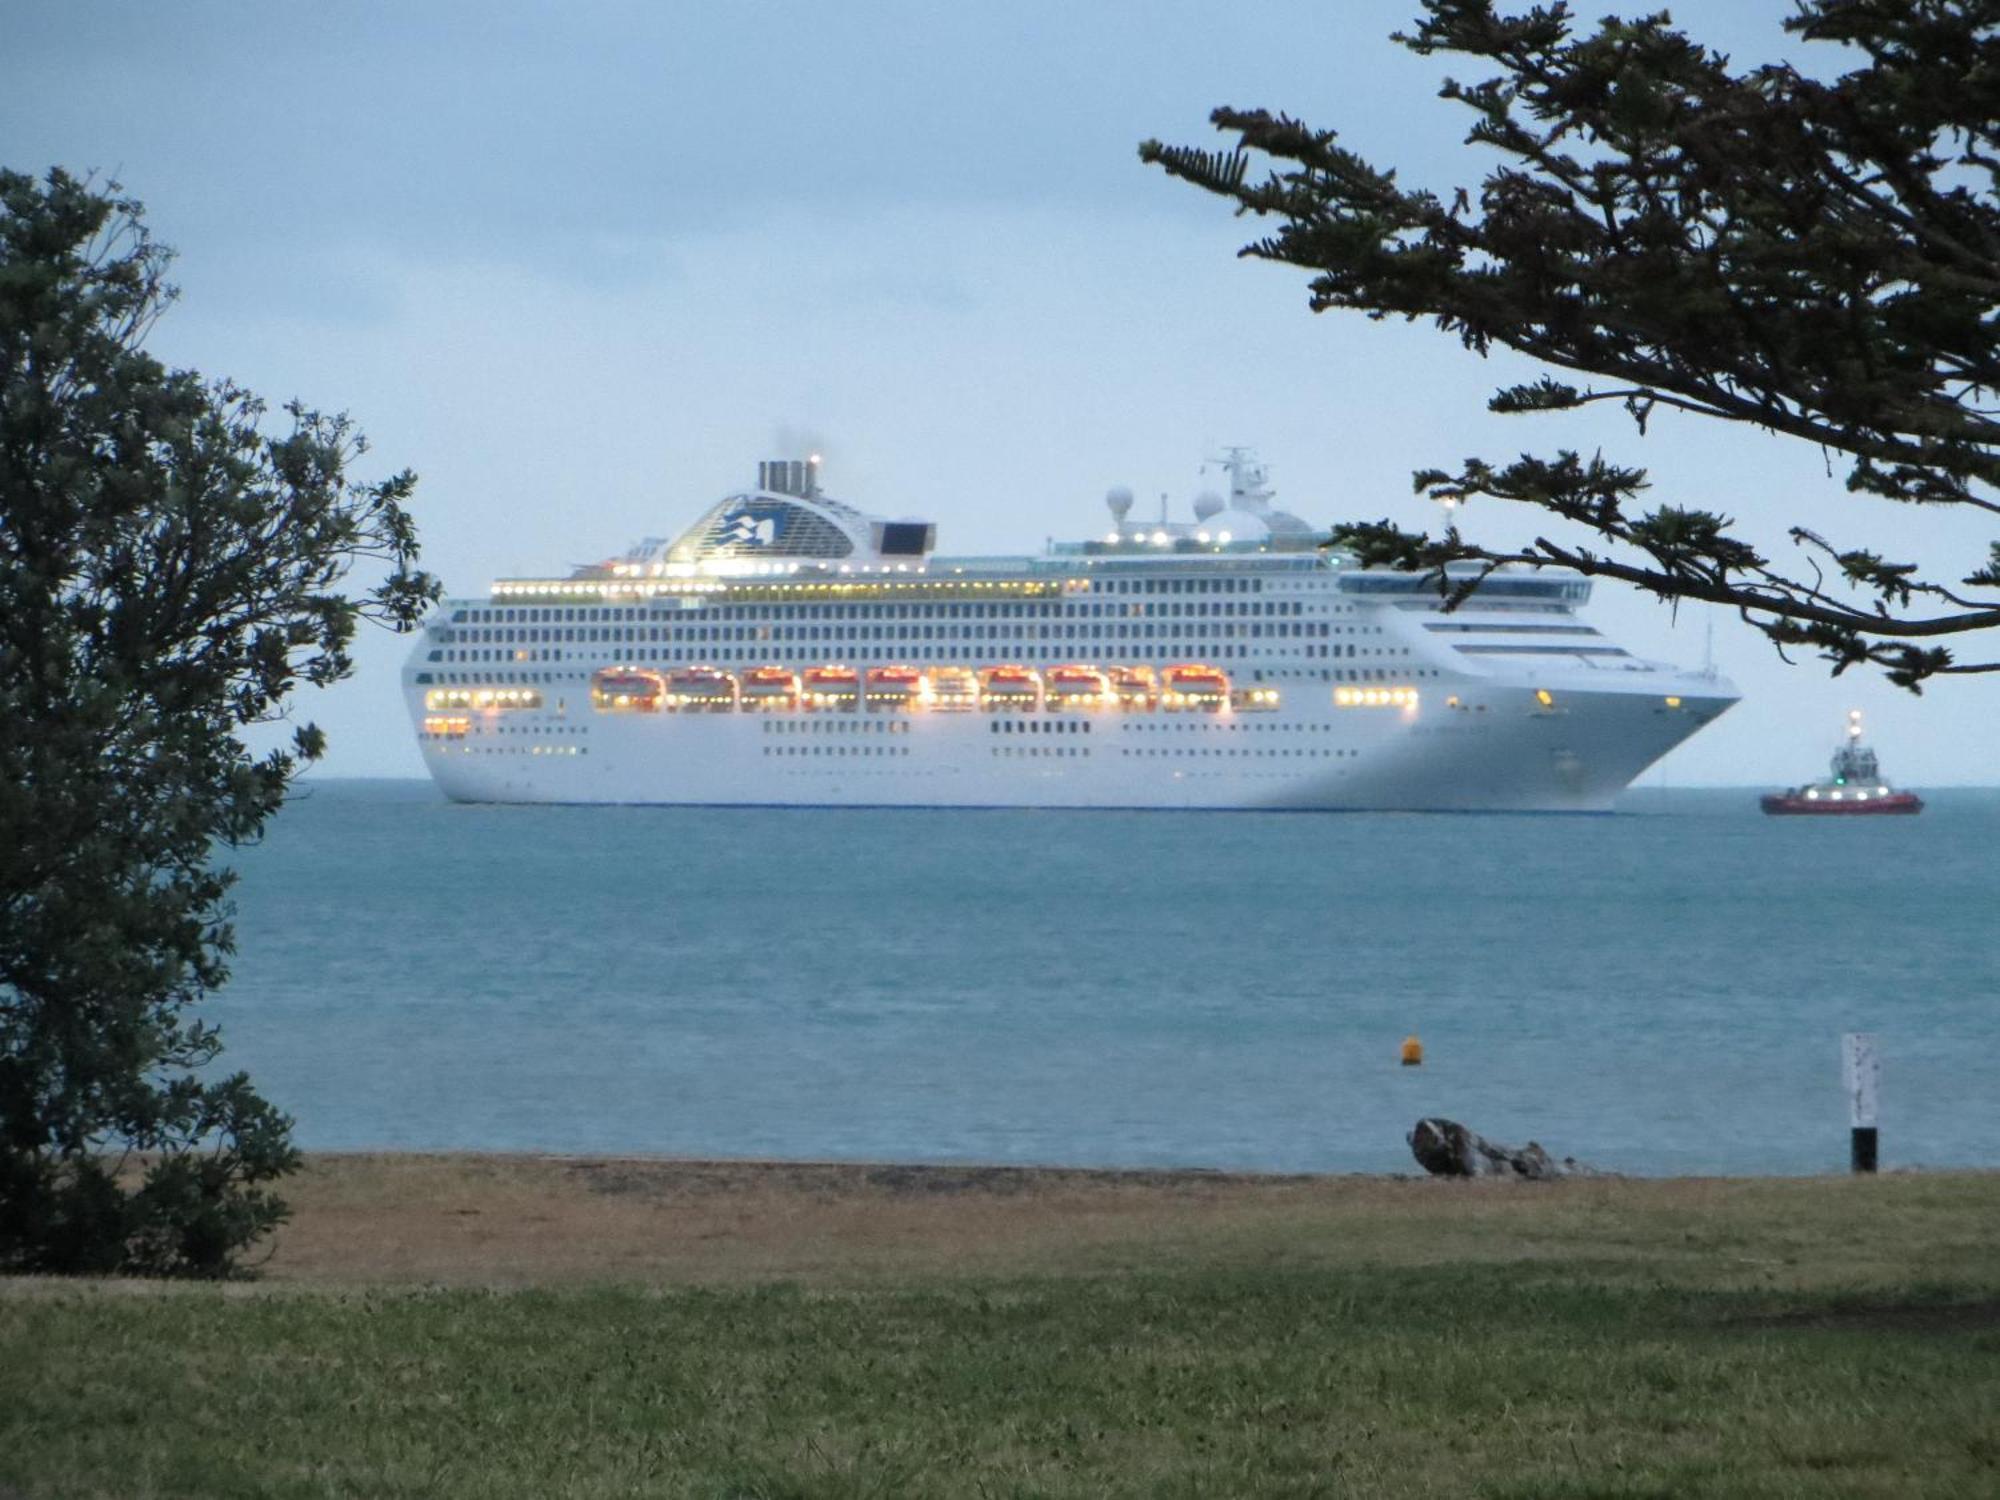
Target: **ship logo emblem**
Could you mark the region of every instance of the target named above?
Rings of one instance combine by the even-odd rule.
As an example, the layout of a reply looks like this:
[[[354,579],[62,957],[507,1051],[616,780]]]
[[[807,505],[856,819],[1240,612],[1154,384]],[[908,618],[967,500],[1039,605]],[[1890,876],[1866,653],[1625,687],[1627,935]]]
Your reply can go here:
[[[780,528],[780,516],[777,512],[756,510],[742,505],[722,517],[714,539],[718,545],[757,549],[770,546],[776,539]]]

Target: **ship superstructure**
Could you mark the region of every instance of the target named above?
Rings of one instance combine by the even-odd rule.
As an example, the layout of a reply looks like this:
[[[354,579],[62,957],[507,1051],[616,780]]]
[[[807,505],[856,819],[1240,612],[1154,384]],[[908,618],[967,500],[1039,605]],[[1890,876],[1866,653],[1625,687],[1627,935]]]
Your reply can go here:
[[[1499,569],[1450,610],[1435,576],[1365,569],[1316,545],[1324,533],[1277,506],[1262,467],[1236,448],[1221,460],[1230,492],[1198,498],[1192,520],[1136,521],[1129,491],[1111,491],[1107,532],[1033,557],[939,556],[932,522],[877,518],[822,493],[817,460],[762,463],[756,488],[721,499],[676,539],[655,539],[564,577],[501,579],[484,598],[447,599],[429,621],[403,675],[407,699],[431,774],[454,800],[575,803],[1601,811],[1642,770],[1738,699],[1727,680],[1638,659],[1582,619],[1591,582],[1569,571]]]

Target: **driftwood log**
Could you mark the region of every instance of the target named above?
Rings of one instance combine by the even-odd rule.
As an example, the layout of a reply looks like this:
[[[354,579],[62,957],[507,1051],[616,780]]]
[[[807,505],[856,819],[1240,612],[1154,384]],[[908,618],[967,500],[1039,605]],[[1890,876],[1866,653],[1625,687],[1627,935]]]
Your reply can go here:
[[[1428,1116],[1418,1121],[1406,1139],[1417,1161],[1429,1174],[1447,1177],[1494,1177],[1551,1180],[1580,1175],[1597,1175],[1594,1170],[1570,1158],[1556,1159],[1535,1141],[1517,1149],[1489,1141],[1456,1121]]]

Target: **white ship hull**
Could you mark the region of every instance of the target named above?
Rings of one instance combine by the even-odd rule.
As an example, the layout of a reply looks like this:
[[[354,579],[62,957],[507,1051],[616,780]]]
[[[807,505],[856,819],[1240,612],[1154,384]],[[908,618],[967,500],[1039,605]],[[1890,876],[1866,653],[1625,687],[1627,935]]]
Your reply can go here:
[[[1354,740],[1352,759],[1304,760],[1327,744],[1312,721],[1249,726],[1220,715],[1173,728],[1187,737],[1164,749],[1139,725],[1107,713],[1093,722],[1090,740],[1022,735],[998,744],[983,716],[920,716],[892,743],[874,737],[875,716],[855,716],[853,736],[777,743],[754,715],[714,716],[670,724],[629,720],[592,729],[589,754],[572,757],[438,757],[430,767],[441,789],[455,801],[745,806],[1484,811],[1605,811],[1636,777],[1730,700],[1683,698],[1689,716],[1670,715],[1653,696],[1611,693],[1570,697],[1561,716],[1533,713],[1517,701],[1513,712],[1444,722],[1424,713]]]
[[[1058,550],[1047,558],[744,564],[742,550],[786,529],[781,506],[811,507],[823,551],[869,522],[806,487],[725,501],[696,528],[709,540],[558,580],[502,582],[488,599],[448,601],[405,668],[406,697],[430,771],[448,797],[473,802],[785,806],[1602,812],[1646,768],[1737,700],[1726,680],[1635,659],[1579,618],[1590,585],[1568,573],[1501,575],[1450,611],[1431,581],[1355,569],[1276,533],[1254,547],[1187,526],[1171,551],[1162,530]],[[1151,671],[1162,686],[1178,664],[1204,663],[1229,685],[1198,706],[1176,706],[1171,692],[1060,707],[1054,681],[1061,663]],[[1028,703],[934,695],[929,684],[1012,664],[1039,684]],[[750,702],[756,672],[806,684],[812,669],[836,663],[855,674],[857,696],[815,706],[810,692]],[[903,700],[872,702],[865,685],[901,673],[926,685]],[[1246,529],[1271,511],[1224,512]],[[704,673],[721,700],[698,699]]]

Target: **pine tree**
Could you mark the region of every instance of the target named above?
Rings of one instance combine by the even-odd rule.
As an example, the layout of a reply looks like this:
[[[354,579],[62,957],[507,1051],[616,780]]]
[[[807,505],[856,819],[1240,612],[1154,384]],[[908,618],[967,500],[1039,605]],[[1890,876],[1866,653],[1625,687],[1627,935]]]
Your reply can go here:
[[[1583,386],[1552,375],[1497,392],[1492,411],[1541,414],[1617,402],[1640,427],[1665,408],[1758,427],[1849,456],[1848,489],[1890,504],[1999,513],[2000,246],[2000,0],[1803,0],[1785,27],[1805,41],[1850,47],[1861,65],[1827,82],[1779,65],[1733,73],[1726,58],[1674,29],[1665,13],[1578,33],[1565,3],[1503,16],[1492,0],[1422,0],[1425,15],[1400,42],[1421,54],[1460,54],[1490,67],[1489,77],[1442,90],[1475,116],[1468,140],[1505,158],[1473,195],[1408,191],[1322,130],[1265,110],[1217,109],[1211,119],[1238,142],[1222,152],[1144,143],[1141,158],[1279,224],[1242,253],[1311,270],[1310,307],[1433,320],[1478,354],[1498,345],[1603,383]],[[2000,627],[2000,541],[1953,580],[1892,559],[1894,546],[1834,538],[1834,519],[1791,527],[1792,558],[1766,556],[1715,511],[1643,503],[1645,471],[1566,451],[1499,464],[1476,459],[1416,474],[1417,490],[1450,503],[1483,496],[1535,505],[1597,533],[1608,549],[1538,540],[1515,552],[1473,546],[1451,525],[1434,537],[1381,523],[1340,526],[1331,542],[1379,565],[1441,571],[1447,561],[1563,565],[1674,598],[1733,606],[1781,647],[1814,647],[1839,670],[1867,660],[1912,689],[1934,674],[2000,671],[2000,660],[1959,660],[1942,641]],[[1909,523],[1883,512],[1880,532],[1894,538]]]
[[[408,473],[368,486],[347,476],[364,443],[346,419],[290,405],[277,436],[264,435],[265,408],[238,386],[162,366],[141,343],[174,294],[164,279],[170,255],[148,237],[140,204],[56,170],[41,179],[0,171],[0,1270],[223,1275],[285,1212],[268,1185],[296,1165],[287,1120],[243,1076],[218,1072],[219,1036],[189,1010],[225,980],[232,943],[219,850],[254,838],[324,739],[311,724],[297,728],[289,749],[253,756],[241,731],[281,716],[291,690],[349,674],[348,642],[363,616],[409,627],[436,593],[415,562]],[[357,599],[341,588],[356,563],[380,564],[386,579]]]

